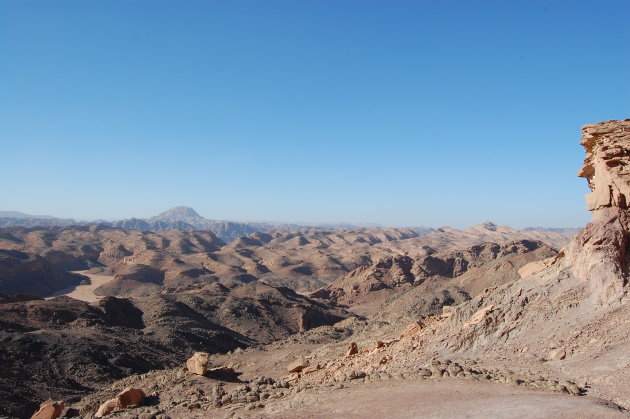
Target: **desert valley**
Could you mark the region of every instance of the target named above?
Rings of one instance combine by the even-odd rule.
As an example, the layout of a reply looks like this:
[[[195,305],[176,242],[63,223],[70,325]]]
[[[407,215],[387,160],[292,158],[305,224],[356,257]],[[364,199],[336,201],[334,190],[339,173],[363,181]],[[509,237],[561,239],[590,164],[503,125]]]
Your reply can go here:
[[[305,225],[206,220],[189,207],[176,207],[152,218],[86,222],[11,212],[0,213],[0,415],[11,418],[104,417],[112,418],[335,417],[627,417],[630,406],[630,284],[630,119],[584,125],[581,142],[587,156],[578,175],[586,179],[591,191],[585,199],[593,220],[582,229],[529,228],[520,230],[487,222],[466,229],[417,227],[393,228],[346,225]]]

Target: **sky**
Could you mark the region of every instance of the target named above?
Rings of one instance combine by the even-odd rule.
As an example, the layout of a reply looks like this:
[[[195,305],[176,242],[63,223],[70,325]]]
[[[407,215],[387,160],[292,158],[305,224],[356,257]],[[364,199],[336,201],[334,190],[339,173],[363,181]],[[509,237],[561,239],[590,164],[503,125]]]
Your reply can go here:
[[[367,0],[258,1],[121,0],[61,1],[0,0],[0,209],[88,220],[148,217],[176,205],[188,205],[209,219],[378,223],[390,226],[470,226],[487,220],[513,226],[582,226],[591,218],[584,205],[587,181],[574,177],[584,158],[579,131],[583,124],[630,117],[630,0],[429,1]]]

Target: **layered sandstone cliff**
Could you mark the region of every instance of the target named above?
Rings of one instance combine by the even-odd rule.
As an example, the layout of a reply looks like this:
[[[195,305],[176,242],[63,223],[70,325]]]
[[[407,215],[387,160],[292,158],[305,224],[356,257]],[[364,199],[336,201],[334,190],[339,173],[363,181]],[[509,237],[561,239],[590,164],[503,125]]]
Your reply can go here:
[[[609,121],[595,124],[585,125],[582,129],[582,139],[580,143],[586,150],[586,158],[578,176],[586,178],[592,192],[586,196],[587,208],[591,211],[596,211],[603,208],[616,207],[627,209],[630,202],[630,119],[622,121]]]
[[[630,120],[610,121],[583,126],[581,145],[585,146],[586,158],[578,176],[586,178],[592,192],[585,196],[587,207],[592,213],[592,221],[574,239],[566,249],[566,259],[561,265],[569,267],[575,276],[589,281],[593,299],[600,303],[605,304],[619,301],[627,295],[630,263],[630,210],[628,206],[630,202]]]

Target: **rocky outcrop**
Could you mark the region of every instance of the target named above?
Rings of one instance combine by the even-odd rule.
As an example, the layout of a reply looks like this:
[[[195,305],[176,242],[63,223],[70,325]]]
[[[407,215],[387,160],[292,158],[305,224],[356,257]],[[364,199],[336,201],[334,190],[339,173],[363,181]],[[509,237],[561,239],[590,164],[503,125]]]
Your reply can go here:
[[[586,195],[587,208],[591,211],[596,211],[603,208],[616,207],[627,209],[630,204],[630,119],[622,121],[610,121],[589,125],[585,125],[582,129],[582,139],[580,144],[584,146],[586,153],[586,158],[578,176],[587,179],[589,187],[592,192]]]
[[[600,298],[604,301],[622,298],[628,291],[624,288],[627,284],[630,259],[630,213],[628,209],[630,202],[630,120],[612,121],[584,126],[581,144],[585,147],[587,156],[578,175],[587,179],[592,192],[586,196],[587,206],[593,213],[593,222],[579,234],[577,243],[582,247],[575,258],[573,269],[576,274],[588,277],[599,277]],[[606,271],[606,267],[613,268]]]
[[[588,281],[592,296],[597,302],[604,304],[619,301],[627,295],[627,286],[629,278],[630,263],[630,120],[610,121],[584,126],[582,130],[582,140],[580,144],[585,147],[586,158],[578,176],[586,178],[592,192],[586,195],[587,208],[592,212],[592,220],[575,238],[565,250],[565,258],[558,258],[559,266],[568,266],[575,276]]]

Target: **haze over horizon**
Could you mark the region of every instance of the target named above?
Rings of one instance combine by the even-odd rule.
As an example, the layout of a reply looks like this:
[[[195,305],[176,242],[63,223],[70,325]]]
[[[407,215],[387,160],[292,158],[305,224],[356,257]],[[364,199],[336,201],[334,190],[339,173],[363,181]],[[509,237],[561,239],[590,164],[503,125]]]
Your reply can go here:
[[[100,221],[112,222],[119,221],[123,219],[131,219],[135,218],[148,220],[157,216],[168,214],[175,210],[183,209],[208,220],[241,222],[252,223],[265,223],[282,225],[291,224],[305,227],[310,226],[316,227],[321,226],[347,225],[359,227],[377,227],[390,228],[423,227],[433,228],[448,227],[462,229],[488,223],[495,224],[492,220],[483,220],[471,225],[434,225],[432,226],[420,224],[408,225],[385,225],[373,222],[355,222],[344,220],[272,220],[250,219],[231,219],[221,220],[201,214],[189,206],[176,206],[145,217],[139,217],[132,215],[120,219],[88,218],[74,220],[80,223],[88,223]],[[19,211],[8,211],[0,209],[0,218],[5,217],[16,217],[24,215],[34,218],[50,218],[71,219],[71,217],[56,216],[48,214],[30,214]],[[551,226],[529,225],[521,226],[508,226],[518,228],[580,228],[584,226]]]
[[[584,152],[578,141],[582,124],[630,117],[630,83],[627,79],[630,2],[607,0],[599,2],[581,1],[375,2],[203,2],[5,1],[0,4],[0,46],[5,64],[0,67],[0,133],[3,155],[0,209],[80,219],[146,218],[177,205],[187,205],[209,219],[342,222],[465,227],[488,220],[512,226],[578,227],[589,220],[582,196],[589,191],[585,180],[574,177]]]

